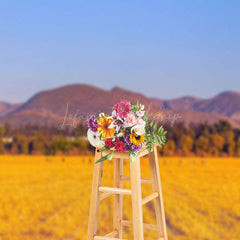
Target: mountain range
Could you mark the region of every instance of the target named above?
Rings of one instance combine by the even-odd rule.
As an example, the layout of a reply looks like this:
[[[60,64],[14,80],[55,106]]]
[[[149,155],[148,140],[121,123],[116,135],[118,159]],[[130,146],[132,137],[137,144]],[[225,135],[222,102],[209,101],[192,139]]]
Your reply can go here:
[[[0,102],[0,117],[6,115],[8,113],[12,112],[18,108],[21,104],[21,103],[14,104],[5,102]]]
[[[225,91],[211,98],[205,99],[190,96],[186,96],[174,99],[168,100],[147,97],[142,94],[124,89],[119,87],[115,87],[110,90],[106,90],[85,84],[74,84],[64,86],[54,89],[39,92],[23,103],[16,104],[12,104],[4,102],[0,102],[0,124],[10,123],[14,127],[27,124],[48,125],[60,126],[66,119],[65,123],[72,124],[75,120],[78,121],[86,118],[89,114],[102,112],[111,113],[111,109],[114,103],[122,99],[125,99],[136,103],[137,100],[141,102],[149,112],[150,116],[157,118],[161,121],[169,122],[173,123],[181,121],[185,122],[185,124],[196,123],[207,121],[213,123],[223,119],[227,120],[236,128],[240,128],[240,93],[232,91]]]

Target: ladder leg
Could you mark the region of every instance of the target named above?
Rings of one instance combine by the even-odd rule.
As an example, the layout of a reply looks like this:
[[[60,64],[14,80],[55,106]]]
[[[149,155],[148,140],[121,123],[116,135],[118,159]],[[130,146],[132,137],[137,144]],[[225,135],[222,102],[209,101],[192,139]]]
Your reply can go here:
[[[163,201],[161,184],[159,168],[158,161],[157,147],[154,147],[153,152],[150,154],[149,159],[150,168],[152,180],[153,184],[152,184],[154,193],[155,192],[156,192],[160,193],[158,197],[154,199],[155,207],[156,220],[157,222],[159,239],[160,238],[162,237],[165,240],[169,239],[168,238],[167,236],[166,221],[165,217]]]
[[[132,205],[133,221],[134,239],[137,240],[143,240],[144,238],[143,225],[142,205],[142,199],[141,182],[140,163],[140,159],[141,158],[137,157],[134,162],[130,162],[130,177],[131,181],[132,199]]]
[[[117,231],[118,233],[116,237],[121,238],[122,238],[122,228],[121,224],[122,216],[122,202],[123,198],[122,194],[114,194],[113,201],[113,229]],[[122,180],[121,182],[120,177],[123,173],[123,159],[114,159],[114,177],[113,182],[114,186],[112,187],[121,188],[122,188]]]
[[[92,183],[92,189],[90,206],[89,217],[88,227],[87,240],[93,240],[97,232],[97,228],[98,216],[99,209],[100,193],[98,189],[101,185],[102,181],[103,163],[104,162],[99,162],[101,163],[94,164],[93,178]],[[95,162],[99,159],[101,158],[102,154],[96,150],[95,153]]]

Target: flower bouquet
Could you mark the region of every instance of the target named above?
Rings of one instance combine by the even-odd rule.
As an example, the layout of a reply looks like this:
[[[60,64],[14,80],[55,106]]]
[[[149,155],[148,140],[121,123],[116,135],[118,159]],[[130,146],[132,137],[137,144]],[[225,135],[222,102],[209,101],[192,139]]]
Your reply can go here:
[[[166,140],[166,132],[162,126],[158,128],[157,124],[153,119],[149,124],[148,119],[148,113],[144,109],[144,105],[140,104],[138,101],[136,105],[132,103],[125,100],[121,100],[114,105],[112,110],[112,114],[111,116],[101,113],[97,116],[93,115],[88,119],[88,130],[87,134],[90,144],[96,147],[98,146],[102,146],[100,151],[110,150],[111,152],[98,160],[96,163],[107,160],[111,160],[114,151],[121,152],[129,152],[129,158],[131,162],[133,162],[141,150],[142,146],[145,145],[150,155],[154,143],[158,144],[161,148],[165,144]]]

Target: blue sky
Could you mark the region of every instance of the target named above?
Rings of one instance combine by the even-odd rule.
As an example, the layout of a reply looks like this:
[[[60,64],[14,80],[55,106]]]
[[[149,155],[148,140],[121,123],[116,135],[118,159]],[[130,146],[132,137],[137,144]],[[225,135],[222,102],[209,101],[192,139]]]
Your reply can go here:
[[[39,91],[72,83],[88,83],[106,89],[118,86],[155,97],[168,99],[186,95],[192,95],[207,98],[225,90],[231,90],[240,91],[240,1],[183,1],[123,1],[25,1],[9,1],[0,2],[0,100],[12,102],[23,102]]]

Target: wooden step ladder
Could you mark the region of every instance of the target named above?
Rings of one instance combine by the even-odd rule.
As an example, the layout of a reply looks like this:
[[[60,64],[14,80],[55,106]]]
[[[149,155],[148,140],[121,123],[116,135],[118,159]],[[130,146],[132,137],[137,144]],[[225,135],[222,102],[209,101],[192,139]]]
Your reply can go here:
[[[113,154],[114,168],[114,176],[113,187],[106,187],[102,186],[103,161],[94,165],[93,179],[92,184],[92,192],[90,206],[88,227],[87,240],[118,240],[122,239],[122,227],[124,226],[133,227],[134,231],[134,240],[144,240],[144,228],[158,231],[158,240],[168,240],[166,227],[166,223],[163,202],[158,160],[157,148],[155,144],[149,157],[149,161],[151,174],[151,179],[141,178],[140,167],[140,158],[148,154],[147,148],[143,148],[133,163],[130,163],[130,177],[126,176],[123,176],[123,159],[128,159],[129,157],[127,152],[120,153],[114,152]],[[113,202],[113,231],[104,236],[97,236],[97,227],[99,207],[99,202],[113,194],[114,195]],[[143,222],[142,206],[154,199],[156,221],[156,225],[144,223]],[[124,220],[122,214],[123,195],[132,195],[132,211],[133,221]],[[142,199],[141,183],[152,184],[153,193]],[[103,156],[109,153],[109,151],[99,152],[99,148],[96,148],[95,157],[95,162]],[[131,181],[131,189],[123,189],[123,181]]]

